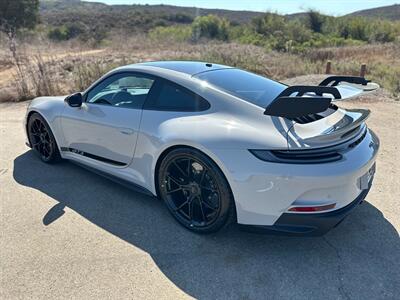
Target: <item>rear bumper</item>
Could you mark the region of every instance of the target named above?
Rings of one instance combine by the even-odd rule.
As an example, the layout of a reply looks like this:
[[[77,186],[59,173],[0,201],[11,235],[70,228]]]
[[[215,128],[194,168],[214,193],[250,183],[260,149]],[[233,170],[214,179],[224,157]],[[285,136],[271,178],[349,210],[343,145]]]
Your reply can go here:
[[[319,236],[323,235],[333,228],[337,226],[357,205],[362,203],[371,188],[372,181],[371,179],[368,189],[362,191],[358,197],[346,206],[336,210],[324,213],[303,214],[299,213],[283,213],[275,223],[276,224],[268,226],[250,225],[239,225],[244,230],[253,232],[292,236]]]
[[[216,155],[225,169],[223,169],[232,190],[236,206],[237,222],[244,225],[269,227],[278,224],[285,224],[286,218],[295,218],[295,214],[301,214],[289,211],[294,206],[322,206],[335,203],[335,209],[325,211],[324,213],[330,213],[346,207],[365,191],[364,182],[362,187],[360,182],[371,169],[375,163],[379,147],[379,140],[372,131],[368,130],[363,140],[348,151],[342,153],[342,160],[320,164],[295,164],[273,163],[261,161],[248,151],[219,149],[215,150]],[[315,213],[303,213],[304,215],[319,214]],[[286,217],[286,213],[292,215]]]

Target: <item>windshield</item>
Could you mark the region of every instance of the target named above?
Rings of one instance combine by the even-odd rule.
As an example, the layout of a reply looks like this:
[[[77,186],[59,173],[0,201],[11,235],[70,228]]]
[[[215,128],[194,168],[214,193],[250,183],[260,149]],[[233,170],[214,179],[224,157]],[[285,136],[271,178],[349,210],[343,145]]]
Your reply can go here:
[[[249,72],[238,69],[231,68],[227,69],[222,69],[200,73],[193,76],[205,81],[210,84],[226,92],[265,109],[287,86],[283,84]]]

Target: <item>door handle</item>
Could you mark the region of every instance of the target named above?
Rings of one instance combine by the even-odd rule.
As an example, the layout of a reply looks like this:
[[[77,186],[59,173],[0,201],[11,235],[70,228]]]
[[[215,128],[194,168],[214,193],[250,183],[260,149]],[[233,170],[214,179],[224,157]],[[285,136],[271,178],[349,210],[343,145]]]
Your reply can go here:
[[[130,135],[134,133],[134,130],[127,128],[118,128],[120,132],[121,133],[126,135]]]

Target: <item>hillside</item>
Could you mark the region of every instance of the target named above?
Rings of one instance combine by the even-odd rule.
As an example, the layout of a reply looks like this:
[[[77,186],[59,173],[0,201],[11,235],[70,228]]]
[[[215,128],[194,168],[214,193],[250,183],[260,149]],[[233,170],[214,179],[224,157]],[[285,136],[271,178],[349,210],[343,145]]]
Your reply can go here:
[[[57,26],[68,24],[82,24],[87,28],[98,31],[100,27],[107,31],[114,29],[127,29],[131,32],[141,32],[146,31],[157,26],[167,26],[181,24],[190,24],[196,16],[202,16],[211,14],[228,19],[232,25],[238,25],[250,22],[253,18],[264,15],[264,12],[226,10],[222,9],[208,9],[192,7],[183,7],[168,5],[110,5],[94,2],[89,2],[78,0],[42,0],[40,3],[40,13],[42,22],[46,25]],[[388,6],[358,11],[346,16],[359,16],[375,18],[382,18],[392,20],[400,20],[400,5]],[[286,20],[300,20],[306,17],[306,12],[301,12],[297,13],[285,15]]]
[[[358,16],[374,18],[379,18],[393,20],[393,21],[400,20],[400,4],[396,4],[394,5],[381,7],[370,9],[358,11],[350,14],[347,16]]]
[[[242,11],[237,11],[218,9],[207,9],[192,7],[182,7],[167,5],[107,5],[102,3],[79,1],[81,0],[44,0],[40,2],[40,14],[43,23],[57,26],[69,22],[80,22],[95,25],[106,24],[106,27],[119,28],[127,28],[148,29],[159,25],[164,26],[182,23],[191,23],[196,16],[201,16],[211,14],[226,18],[233,23],[239,24],[249,22],[252,18],[262,15],[262,12]]]

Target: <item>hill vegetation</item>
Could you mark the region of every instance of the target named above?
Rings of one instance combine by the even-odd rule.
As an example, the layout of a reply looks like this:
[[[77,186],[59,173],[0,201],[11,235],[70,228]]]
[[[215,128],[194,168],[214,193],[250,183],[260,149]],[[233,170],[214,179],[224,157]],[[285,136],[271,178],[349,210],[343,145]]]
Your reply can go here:
[[[370,9],[358,11],[348,15],[349,16],[358,16],[371,18],[375,18],[386,19],[394,21],[400,21],[400,4],[396,4],[389,6],[381,7]]]
[[[400,23],[381,16],[377,18],[358,16],[332,17],[313,11],[291,15],[280,15],[275,13],[243,12],[224,10],[213,10],[161,5],[110,5],[76,0],[40,1],[39,22],[34,29],[19,29],[17,38],[18,52],[11,57],[7,51],[7,39],[0,35],[0,70],[13,70],[12,75],[3,73],[0,77],[0,87],[4,99],[28,99],[37,95],[62,94],[85,89],[88,84],[110,69],[119,65],[146,60],[183,59],[210,61],[239,67],[280,80],[289,77],[313,73],[324,73],[327,60],[333,60],[333,72],[337,74],[357,75],[361,64],[366,63],[368,67],[368,77],[378,82],[396,97],[400,94]],[[77,51],[86,55],[76,55]],[[2,0],[7,2],[20,0]]]
[[[79,37],[85,41],[91,41],[98,44],[118,33],[133,34],[147,34],[154,39],[166,39],[170,41],[180,41],[195,42],[202,39],[209,39],[235,42],[260,46],[272,50],[291,52],[300,52],[310,48],[328,47],[392,42],[400,35],[400,22],[351,16],[335,17],[324,15],[312,10],[306,13],[285,16],[273,13],[243,12],[223,10],[198,9],[187,7],[179,7],[164,5],[115,5],[111,6],[99,3],[87,2],[77,0],[65,1],[47,1],[40,2],[40,14],[42,22],[42,30],[48,33],[49,38],[56,41],[67,40]],[[381,8],[374,11],[387,13],[387,9]],[[371,14],[369,9],[364,14]]]
[[[237,11],[218,9],[201,9],[194,7],[181,7],[169,5],[108,5],[101,3],[88,2],[77,0],[44,0],[40,2],[40,13],[45,24],[54,26],[61,25],[67,22],[77,21],[98,26],[102,24],[108,28],[124,28],[135,31],[146,30],[155,26],[167,26],[173,24],[183,24],[190,23],[198,16],[203,16],[211,14],[224,18],[235,24],[240,24],[248,22],[255,17],[263,15],[263,12],[241,11]]]

